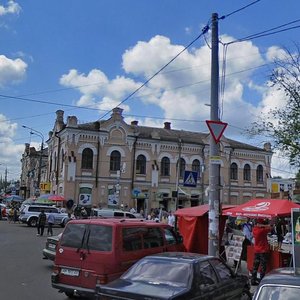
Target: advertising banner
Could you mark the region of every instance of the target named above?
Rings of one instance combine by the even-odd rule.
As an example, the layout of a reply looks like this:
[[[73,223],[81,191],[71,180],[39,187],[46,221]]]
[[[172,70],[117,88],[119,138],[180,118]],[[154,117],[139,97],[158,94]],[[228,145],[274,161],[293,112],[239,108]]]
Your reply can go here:
[[[292,232],[293,252],[293,264],[295,271],[295,272],[300,273],[300,209],[298,208],[293,208],[292,211],[291,215],[292,215]]]

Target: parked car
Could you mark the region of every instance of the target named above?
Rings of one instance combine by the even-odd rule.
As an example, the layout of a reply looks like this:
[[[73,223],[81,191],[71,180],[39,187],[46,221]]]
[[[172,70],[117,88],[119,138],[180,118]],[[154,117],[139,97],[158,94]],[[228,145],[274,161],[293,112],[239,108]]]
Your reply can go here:
[[[118,279],[106,285],[97,284],[96,289],[96,299],[106,300],[129,299],[164,300],[178,299],[182,300],[199,299],[207,300],[236,299],[251,299],[249,280],[246,275],[242,275],[234,274],[230,268],[222,261],[216,257],[186,252],[180,253],[161,253],[145,257],[135,264]]]
[[[96,219],[79,219],[68,222],[58,243],[52,276],[52,286],[65,294],[69,297],[76,295],[87,296],[94,296],[97,283],[105,284],[119,277],[138,260],[143,257],[152,254],[167,251],[184,251],[184,246],[182,242],[182,238],[176,234],[171,226],[163,223],[159,223],[136,219],[94,218]]]
[[[138,215],[125,211],[121,210],[109,209],[99,209],[93,208],[92,211],[92,217],[96,217],[111,218],[134,218],[132,219],[138,218]]]
[[[53,261],[54,261],[56,253],[56,250],[58,242],[61,237],[62,233],[59,233],[61,234],[55,236],[51,236],[47,237],[47,238],[46,242],[45,247],[43,250],[43,255],[45,259],[49,259]]]
[[[294,268],[279,268],[273,270],[264,277],[261,281],[254,295],[253,300],[263,300],[267,299],[278,300],[294,300],[300,298],[300,275],[295,274]]]
[[[54,214],[55,220],[54,226],[55,225],[59,225],[63,228],[68,221],[69,219],[67,213],[62,213],[59,208],[53,207],[54,206],[38,205],[26,205],[21,209],[19,219],[22,223],[25,223],[29,226],[37,226],[38,216],[43,209],[47,216],[47,218],[50,212]]]

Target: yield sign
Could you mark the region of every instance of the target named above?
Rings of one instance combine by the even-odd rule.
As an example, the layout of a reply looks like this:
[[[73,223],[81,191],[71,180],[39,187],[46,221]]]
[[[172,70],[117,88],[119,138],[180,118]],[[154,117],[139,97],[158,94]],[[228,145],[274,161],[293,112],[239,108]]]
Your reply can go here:
[[[206,120],[207,125],[216,143],[218,143],[224,132],[228,124],[220,121],[210,121]]]

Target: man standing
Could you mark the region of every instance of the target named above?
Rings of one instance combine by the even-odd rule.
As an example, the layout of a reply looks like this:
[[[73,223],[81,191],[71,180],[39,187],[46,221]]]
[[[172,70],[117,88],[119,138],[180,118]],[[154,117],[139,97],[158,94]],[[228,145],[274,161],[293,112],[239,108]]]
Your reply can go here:
[[[50,212],[48,216],[48,226],[47,235],[51,234],[49,235],[53,236],[53,226],[55,222],[55,218],[53,213]]]
[[[43,209],[40,214],[39,214],[37,226],[37,231],[38,231],[37,235],[43,236],[45,226],[47,219],[47,217]]]
[[[259,283],[258,279],[257,278],[257,274],[259,266],[261,267],[260,274],[260,280],[265,276],[266,270],[269,251],[269,244],[267,238],[268,233],[271,231],[271,227],[265,223],[263,219],[257,219],[257,223],[254,227],[253,229],[254,247],[254,254],[255,252],[254,258],[252,274],[251,283],[253,285],[258,285]]]
[[[170,211],[168,217],[168,225],[169,225],[173,227],[175,226],[175,217],[172,211]]]

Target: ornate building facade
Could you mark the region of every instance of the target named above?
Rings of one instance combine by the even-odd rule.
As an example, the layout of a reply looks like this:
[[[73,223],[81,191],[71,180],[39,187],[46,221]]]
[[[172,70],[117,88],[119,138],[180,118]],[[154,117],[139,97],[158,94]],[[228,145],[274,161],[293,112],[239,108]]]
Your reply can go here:
[[[130,125],[124,121],[121,108],[114,108],[109,120],[103,120],[91,123],[79,124],[75,116],[68,116],[64,123],[64,113],[61,109],[56,112],[56,118],[53,130],[49,133],[48,146],[48,163],[47,178],[44,184],[49,184],[51,193],[60,194],[80,205],[122,208],[123,207],[135,207],[138,211],[158,207],[163,207],[167,210],[173,210],[177,207],[185,207],[208,203],[209,171],[209,134],[171,129],[171,123],[165,121],[164,128],[139,126],[137,121],[132,121]],[[263,148],[259,148],[222,137],[220,143],[220,196],[222,203],[231,204],[239,204],[256,197],[267,198],[267,178],[270,173],[272,152],[268,143]],[[185,176],[190,172],[197,175],[195,185],[186,187]]]

